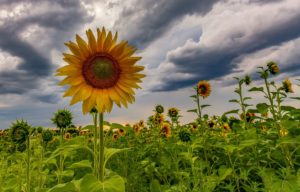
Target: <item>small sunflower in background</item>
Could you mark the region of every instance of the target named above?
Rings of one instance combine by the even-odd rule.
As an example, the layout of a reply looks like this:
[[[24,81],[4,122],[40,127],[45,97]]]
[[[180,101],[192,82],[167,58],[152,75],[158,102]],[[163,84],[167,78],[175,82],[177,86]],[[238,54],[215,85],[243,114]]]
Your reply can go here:
[[[64,134],[64,138],[65,140],[69,140],[71,138],[71,134],[68,132]]]
[[[279,73],[280,71],[280,67],[279,69],[278,64],[272,61],[268,63],[267,62],[267,66],[270,73],[274,75]]]
[[[142,82],[141,80],[146,75],[138,73],[145,68],[135,64],[142,58],[140,57],[133,56],[136,51],[134,47],[130,46],[127,41],[122,41],[117,44],[118,32],[113,36],[111,32],[107,32],[104,27],[102,30],[97,29],[97,37],[95,37],[91,29],[87,30],[86,33],[88,41],[87,42],[78,35],[76,35],[76,43],[70,42],[64,44],[70,49],[71,53],[64,53],[64,59],[68,64],[65,66],[58,69],[56,75],[67,77],[60,82],[60,85],[70,85],[69,89],[65,92],[64,96],[72,96],[70,103],[72,105],[83,100],[82,107],[83,114],[90,112],[95,105],[99,113],[107,112],[111,112],[114,103],[121,107],[121,105],[125,106],[127,109],[128,103],[133,103],[135,99],[133,89],[142,88],[137,84]]]
[[[288,79],[290,78],[286,78],[282,83],[283,84],[283,88],[286,93],[294,93],[293,89],[292,88],[292,84],[290,80]]]
[[[155,112],[160,113],[160,114],[164,112],[164,107],[161,105],[156,105],[155,108]]]
[[[112,136],[112,140],[114,140],[114,141],[118,140],[119,136],[117,133],[114,133]]]
[[[125,130],[120,128],[119,130],[118,128],[118,133],[120,136],[124,136],[126,134]]]
[[[168,123],[163,123],[161,127],[161,133],[164,137],[168,138],[171,137],[171,125]]]
[[[153,121],[156,126],[162,125],[162,124],[164,121],[164,115],[159,113],[155,113],[153,116]]]
[[[178,109],[174,107],[173,107],[169,109],[168,112],[169,117],[173,118],[177,117],[179,113],[179,109]]]
[[[204,98],[208,97],[210,95],[211,91],[211,86],[208,81],[202,80],[204,81],[199,81],[197,85],[197,93]]]
[[[133,127],[134,133],[137,135],[139,135],[141,130],[140,126],[138,125],[140,124],[134,124]]]

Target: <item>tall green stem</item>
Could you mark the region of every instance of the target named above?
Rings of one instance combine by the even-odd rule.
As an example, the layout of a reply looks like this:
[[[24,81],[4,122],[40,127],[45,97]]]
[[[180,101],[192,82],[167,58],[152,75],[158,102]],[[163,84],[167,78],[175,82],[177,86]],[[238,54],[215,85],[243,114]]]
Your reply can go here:
[[[267,91],[267,95],[271,106],[271,112],[275,121],[277,121],[277,117],[275,113],[273,100],[270,92],[269,84],[266,77],[264,77],[264,81],[266,86]]]
[[[197,102],[198,112],[198,116],[201,120],[202,116],[201,109],[199,95],[197,91],[196,93],[197,97]]]
[[[246,115],[246,110],[245,105],[243,100],[242,89],[242,83],[239,83],[239,89],[240,103],[242,110],[244,118],[243,120],[244,124],[243,122],[243,128],[246,129],[246,120],[247,122]]]
[[[62,145],[63,147],[63,143],[64,137],[63,139],[64,133],[63,128],[60,128],[60,153],[59,160],[60,158],[59,163],[59,171],[58,180],[58,184],[61,184],[62,183],[62,179],[63,165],[63,149]]]
[[[97,172],[98,174],[98,165],[97,167],[98,163],[97,163],[98,161],[98,157],[97,138],[98,140],[97,125],[98,125],[97,122],[97,113],[95,113],[93,114],[94,128],[94,173],[96,177],[98,177]]]
[[[100,131],[100,141],[99,143],[100,147],[100,151],[99,155],[100,163],[99,168],[100,174],[99,172],[100,177],[100,181],[103,182],[104,180],[104,168],[105,170],[104,165],[104,138],[103,121],[103,113],[101,113],[103,112],[99,113],[99,117]]]
[[[27,192],[30,192],[30,134],[27,139],[27,168],[26,170],[27,176],[26,180],[27,178]]]

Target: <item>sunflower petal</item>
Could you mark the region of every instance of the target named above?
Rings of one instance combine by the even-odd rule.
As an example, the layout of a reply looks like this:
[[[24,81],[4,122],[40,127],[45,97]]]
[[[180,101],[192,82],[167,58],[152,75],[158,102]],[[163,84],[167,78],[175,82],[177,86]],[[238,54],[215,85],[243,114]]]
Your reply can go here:
[[[89,52],[87,43],[78,35],[76,35],[76,40],[80,51],[83,57],[86,58],[89,56],[90,52]]]
[[[64,97],[72,96],[77,93],[80,89],[81,85],[76,85],[78,86],[72,86],[66,90],[66,91],[63,96]]]
[[[123,41],[117,45],[113,48],[111,49],[110,54],[115,58],[116,58],[122,54],[125,48],[125,47],[128,43],[127,41]]]
[[[81,55],[78,45],[71,41],[68,42],[70,43],[65,43],[65,44],[70,50],[74,55],[80,56]]]
[[[84,100],[82,106],[83,114],[85,114],[91,111],[91,110],[96,104],[96,93],[95,95],[96,90],[94,89],[93,88],[91,95],[88,99]]]
[[[92,88],[90,86],[86,85],[83,84],[81,87],[80,91],[77,92],[73,97],[70,103],[70,105],[72,105],[80,101],[83,101],[90,97],[92,92]]]
[[[90,29],[87,31],[86,32],[88,38],[89,46],[91,52],[94,53],[97,51],[97,45],[95,37],[91,29]]]
[[[109,32],[105,40],[103,47],[103,51],[106,52],[110,49],[112,40],[112,36],[111,32]]]

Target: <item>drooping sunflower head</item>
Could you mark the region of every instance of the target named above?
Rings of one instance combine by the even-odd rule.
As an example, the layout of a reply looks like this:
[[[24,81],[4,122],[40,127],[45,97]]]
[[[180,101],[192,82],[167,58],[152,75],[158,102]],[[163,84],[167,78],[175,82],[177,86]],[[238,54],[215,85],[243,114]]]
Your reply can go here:
[[[174,107],[173,107],[168,110],[168,114],[169,116],[175,118],[173,117],[177,117],[179,113],[179,109],[178,109]]]
[[[199,81],[197,85],[197,93],[204,98],[208,97],[210,95],[211,91],[211,86],[208,81]]]
[[[18,143],[24,143],[26,141],[29,136],[30,132],[30,128],[31,128],[29,124],[25,121],[21,120],[18,120],[14,123],[13,123],[10,129],[11,131],[11,138],[13,142]]]
[[[283,88],[286,93],[294,93],[293,88],[292,90],[292,85],[291,81],[287,78],[281,83],[283,84]]]
[[[164,111],[164,107],[161,105],[156,105],[155,108],[155,112],[159,113],[163,113]]]
[[[163,123],[161,129],[161,134],[167,138],[171,137],[171,125],[168,123]]]
[[[64,60],[69,64],[57,70],[57,76],[68,76],[60,82],[60,85],[70,85],[69,89],[65,92],[64,96],[72,96],[70,104],[74,104],[83,100],[82,106],[82,110],[84,114],[88,113],[95,105],[99,113],[106,112],[110,112],[112,109],[113,103],[116,103],[120,108],[122,104],[126,107],[135,100],[134,96],[135,92],[132,90],[135,88],[141,88],[138,84],[145,75],[138,73],[144,69],[144,67],[135,65],[141,58],[132,55],[135,53],[136,49],[128,45],[127,41],[124,41],[117,43],[118,34],[117,33],[113,36],[111,32],[106,32],[105,28],[101,28],[103,30],[97,29],[97,36],[96,38],[91,30],[86,31],[88,41],[87,42],[78,35],[76,35],[76,43],[72,42],[71,41],[65,44],[69,48],[72,53],[64,53]]]
[[[51,141],[53,137],[53,133],[49,130],[46,130],[42,132],[42,138],[45,143],[47,143]]]
[[[250,85],[252,81],[251,77],[248,75],[246,75],[244,79],[246,85]]]
[[[73,120],[72,114],[69,110],[65,109],[61,109],[54,113],[54,115],[52,119],[51,119],[54,125],[55,124],[58,128],[62,129],[65,129],[71,126],[72,124],[72,118]]]
[[[279,69],[278,64],[272,61],[268,63],[267,66],[270,73],[274,75],[280,72],[280,67]]]

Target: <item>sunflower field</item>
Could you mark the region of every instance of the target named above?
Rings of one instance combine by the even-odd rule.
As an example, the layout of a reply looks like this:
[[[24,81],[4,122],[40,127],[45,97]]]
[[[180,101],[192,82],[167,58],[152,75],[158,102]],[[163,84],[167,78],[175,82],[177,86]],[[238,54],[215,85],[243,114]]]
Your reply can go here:
[[[57,76],[66,76],[59,84],[63,86],[70,85],[63,96],[71,96],[71,105],[82,101],[82,113],[90,116],[91,123],[83,127],[74,126],[72,112],[67,109],[61,109],[54,113],[51,120],[56,129],[31,126],[26,120],[15,120],[8,129],[0,130],[0,192],[198,192],[300,192],[300,108],[286,105],[287,100],[299,101],[300,97],[290,97],[289,93],[294,93],[292,82],[287,78],[282,82],[271,81],[272,77],[281,72],[277,63],[271,61],[257,69],[262,85],[255,86],[249,75],[236,79],[237,85],[235,91],[236,97],[229,101],[236,107],[219,116],[209,116],[203,112],[211,105],[203,103],[208,98],[213,90],[209,81],[200,80],[194,88],[194,94],[189,97],[195,102],[195,108],[188,111],[196,117],[191,123],[181,124],[181,110],[175,107],[165,109],[164,104],[157,104],[149,114],[149,119],[138,120],[133,124],[126,124],[104,121],[114,106],[125,107],[134,102],[134,89],[142,88],[137,84],[141,83],[143,67],[135,64],[142,58],[133,55],[136,50],[125,41],[117,42],[118,34],[113,35],[103,28],[97,30],[96,37],[91,30],[87,31],[87,41],[77,35],[76,42],[69,42],[65,45],[70,49],[70,53],[64,53],[64,59],[68,64],[57,70]],[[264,102],[253,104],[253,98],[249,97],[249,93],[255,93],[264,97]]]

